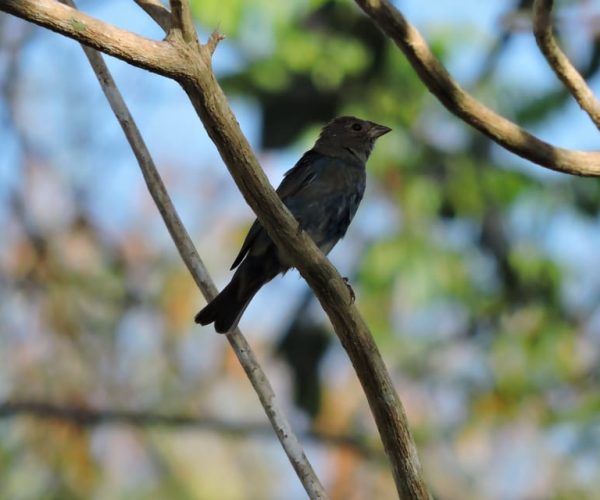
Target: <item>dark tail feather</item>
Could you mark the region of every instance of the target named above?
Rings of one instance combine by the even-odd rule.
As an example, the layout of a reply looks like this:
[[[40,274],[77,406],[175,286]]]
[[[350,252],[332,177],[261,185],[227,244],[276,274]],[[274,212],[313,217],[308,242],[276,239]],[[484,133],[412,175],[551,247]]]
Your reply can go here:
[[[203,325],[207,325],[214,322],[215,330],[219,333],[228,333],[236,327],[243,313],[251,300],[259,289],[262,283],[257,284],[251,287],[242,287],[240,276],[237,272],[230,283],[208,304],[195,316],[195,322]]]

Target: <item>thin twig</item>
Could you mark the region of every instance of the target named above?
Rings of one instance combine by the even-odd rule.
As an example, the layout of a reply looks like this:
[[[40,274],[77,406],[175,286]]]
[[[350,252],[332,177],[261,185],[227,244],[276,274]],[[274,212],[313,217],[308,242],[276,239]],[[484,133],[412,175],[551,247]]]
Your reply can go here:
[[[93,49],[82,46],[115,115],[120,124],[137,159],[149,191],[160,212],[180,255],[206,299],[210,300],[216,296],[218,291],[195,248],[170,198],[158,171],[133,118],[130,113],[101,55]],[[290,425],[282,409],[278,404],[273,390],[266,376],[249,345],[239,330],[235,329],[227,338],[251,382],[282,445],[308,494],[312,498],[323,499],[327,496]],[[68,3],[74,7],[73,0],[61,0]]]
[[[208,48],[210,55],[213,55],[216,48],[221,41],[225,39],[225,35],[221,34],[218,30],[214,30],[211,34],[206,44],[207,49]]]
[[[261,423],[224,421],[218,418],[194,415],[157,413],[150,411],[140,411],[108,409],[67,406],[41,401],[7,401],[0,403],[0,419],[7,419],[19,416],[28,416],[44,420],[62,420],[81,427],[92,427],[106,425],[124,424],[139,427],[163,427],[172,429],[191,428],[202,429],[238,437],[273,437],[272,427]],[[382,450],[369,446],[365,440],[358,436],[338,434],[316,431],[307,431],[301,436],[323,446],[331,446],[348,449],[368,460],[386,460]]]
[[[172,29],[173,23],[171,12],[165,7],[162,4],[159,0],[134,0],[136,4],[142,8],[163,30],[168,33]]]
[[[534,18],[533,30],[538,46],[552,69],[576,100],[582,109],[587,113],[598,129],[600,129],[600,104],[582,76],[573,65],[561,49],[554,37],[551,18],[551,14],[553,6],[553,0],[535,0],[533,8]]]

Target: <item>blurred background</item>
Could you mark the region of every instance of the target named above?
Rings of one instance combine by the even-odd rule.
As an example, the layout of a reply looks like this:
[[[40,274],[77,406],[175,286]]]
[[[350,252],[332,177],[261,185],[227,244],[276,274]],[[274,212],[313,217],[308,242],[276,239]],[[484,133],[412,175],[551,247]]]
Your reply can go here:
[[[394,128],[379,142],[369,163],[367,194],[347,237],[329,256],[343,274],[351,277],[358,305],[375,335],[404,402],[430,489],[439,499],[592,499],[600,489],[600,181],[554,174],[505,152],[454,118],[427,92],[399,52],[349,1],[197,0],[193,4],[203,38],[216,26],[228,37],[215,53],[214,66],[242,127],[274,185],[315,140],[319,127],[336,115],[353,114]],[[133,156],[77,43],[0,13],[0,498],[166,498],[235,499],[304,498],[305,494],[267,424],[262,408],[224,338],[193,324],[193,314],[205,303],[179,258],[147,191]],[[295,271],[267,285],[252,303],[241,322],[329,493],[336,499],[393,498],[396,491],[362,391],[330,324]],[[597,132],[547,67],[531,36],[530,1],[402,1],[396,3],[421,31],[456,78],[485,103],[558,146],[597,150]],[[164,177],[177,208],[219,287],[230,279],[229,267],[253,218],[183,93],[175,83],[111,59],[107,60]],[[596,91],[600,83],[600,1],[556,2],[556,22],[562,45]],[[96,17],[155,39],[163,35],[133,2],[81,0],[80,7]],[[138,412],[145,420],[113,422],[105,411]],[[155,416],[199,417],[151,425]]]

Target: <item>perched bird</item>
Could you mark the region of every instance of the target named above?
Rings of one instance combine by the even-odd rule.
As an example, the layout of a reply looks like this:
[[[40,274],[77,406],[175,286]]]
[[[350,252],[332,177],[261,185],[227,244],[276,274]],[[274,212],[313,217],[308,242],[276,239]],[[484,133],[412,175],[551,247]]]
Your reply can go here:
[[[364,194],[366,175],[365,166],[377,138],[389,132],[391,128],[350,116],[343,116],[333,120],[323,128],[313,148],[305,153],[295,166],[285,174],[277,192],[285,205],[299,222],[301,228],[309,234],[323,253],[327,254],[345,234]],[[206,325],[214,322],[216,332],[227,333],[237,326],[241,316],[251,300],[261,287],[280,273],[284,273],[291,267],[285,256],[276,246],[257,219],[252,226],[231,269],[238,267],[230,283],[207,305],[195,316],[195,322]]]

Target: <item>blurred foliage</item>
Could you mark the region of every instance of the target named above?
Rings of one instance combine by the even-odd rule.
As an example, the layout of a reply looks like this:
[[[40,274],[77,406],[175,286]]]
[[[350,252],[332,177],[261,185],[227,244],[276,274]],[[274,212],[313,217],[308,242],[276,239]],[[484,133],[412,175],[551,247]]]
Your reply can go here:
[[[370,190],[344,245],[355,256],[353,284],[359,304],[389,364],[414,431],[429,484],[436,498],[593,498],[600,487],[600,390],[600,277],[598,261],[600,182],[547,174],[504,153],[449,115],[427,92],[399,51],[350,2],[325,0],[265,1],[197,1],[192,6],[203,29],[220,28],[236,64],[219,78],[231,98],[256,104],[262,149],[306,148],[323,122],[349,112],[391,126],[394,132],[379,142],[369,165]],[[155,210],[144,199],[142,186],[131,190],[137,217],[116,231],[95,215],[86,198],[94,196],[94,182],[82,197],[74,177],[34,143],[29,130],[37,125],[20,99],[23,51],[34,51],[42,39],[17,38],[6,27],[2,34],[5,130],[17,139],[19,181],[1,197],[5,236],[1,244],[2,344],[0,390],[4,399],[43,399],[68,405],[147,408],[168,412],[213,414],[236,420],[264,419],[243,373],[221,339],[190,325],[199,296],[177,257],[156,243],[155,232],[168,241]],[[149,431],[126,427],[82,429],[66,423],[17,419],[0,423],[0,498],[278,498],[302,495],[279,448],[261,438],[240,440],[202,431]],[[307,430],[347,436],[378,450],[378,439],[360,388],[318,308],[304,292],[298,296],[280,294],[260,312],[265,322],[245,323],[278,389],[300,408],[294,419]],[[536,130],[544,130],[573,103],[556,82],[543,87],[507,80],[499,69],[518,36],[509,21],[524,14],[532,2],[508,2],[495,31],[482,42],[470,24],[425,33],[437,55],[449,64],[475,39],[485,48],[469,88],[503,113]],[[326,447],[316,463],[333,498],[392,498],[395,492],[385,462],[343,447]],[[186,210],[209,215],[194,227],[225,273],[224,249],[238,245],[250,220],[239,221],[219,200],[231,186],[185,171]],[[587,11],[576,3],[560,3],[560,34],[567,40]],[[600,49],[598,39],[591,39],[576,61],[588,80],[597,79]],[[297,304],[267,335],[254,339],[252,332],[264,332],[275,310],[286,310],[286,304]],[[566,143],[574,130],[567,122],[560,127]],[[167,173],[176,179],[183,166],[168,165]],[[78,128],[78,120],[67,120],[65,127]]]

